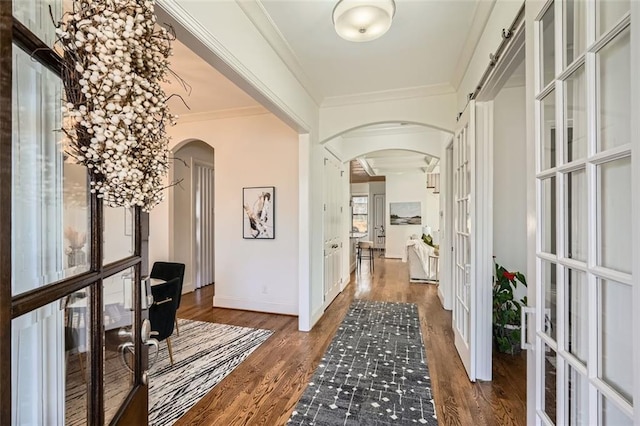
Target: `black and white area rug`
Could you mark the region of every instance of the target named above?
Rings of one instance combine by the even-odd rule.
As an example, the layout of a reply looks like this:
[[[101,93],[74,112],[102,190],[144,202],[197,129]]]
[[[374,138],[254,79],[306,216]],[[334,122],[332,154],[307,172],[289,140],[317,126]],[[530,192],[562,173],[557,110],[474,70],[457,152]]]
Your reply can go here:
[[[170,365],[166,342],[160,342],[160,350],[157,361],[151,369],[149,384],[149,424],[156,426],[171,425],[187,411],[243,361],[271,335],[273,331],[179,319],[180,336],[172,335],[172,342],[174,365]]]
[[[301,398],[296,406],[288,423],[292,425],[396,425],[415,424],[438,425],[420,327],[417,306],[413,304],[356,300],[351,306]]]

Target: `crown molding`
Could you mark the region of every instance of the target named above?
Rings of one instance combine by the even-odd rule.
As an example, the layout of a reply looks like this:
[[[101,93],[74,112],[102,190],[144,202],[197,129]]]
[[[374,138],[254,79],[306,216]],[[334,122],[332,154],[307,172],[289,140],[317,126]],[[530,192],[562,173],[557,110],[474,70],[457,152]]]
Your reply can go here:
[[[451,84],[457,92],[459,88],[463,78],[467,71],[471,60],[489,19],[497,0],[479,0],[477,2],[470,30],[469,30],[465,44],[460,55],[452,76]]]
[[[278,112],[274,114],[293,127],[306,130],[312,128],[309,124],[286,104],[273,90],[261,80],[234,55],[196,19],[181,6],[177,0],[157,0],[156,15],[163,13],[180,26],[195,40],[217,58],[212,62],[211,58],[200,56],[259,102],[273,105]],[[246,84],[239,84],[236,78],[232,78],[228,71],[242,78]],[[185,43],[190,49],[189,43]]]
[[[410,87],[405,88],[341,96],[329,97],[323,101],[321,107],[327,108],[367,103],[389,101],[406,99],[451,94],[455,93],[454,88],[448,83],[443,83],[434,85]]]
[[[388,135],[411,134],[420,134],[436,132],[440,132],[441,131],[418,125],[403,125],[399,123],[389,123],[389,127],[368,126],[353,130],[350,131],[341,135],[341,137],[345,139]]]
[[[314,101],[319,106],[322,100],[322,96],[304,70],[297,56],[265,8],[261,0],[236,0],[238,5],[260,33],[274,50],[288,68]]]
[[[195,113],[183,114],[178,117],[178,124],[183,123],[188,123],[233,118],[251,116],[269,114],[270,112],[265,108],[261,106],[252,106],[250,107],[231,108],[229,109],[217,110]]]

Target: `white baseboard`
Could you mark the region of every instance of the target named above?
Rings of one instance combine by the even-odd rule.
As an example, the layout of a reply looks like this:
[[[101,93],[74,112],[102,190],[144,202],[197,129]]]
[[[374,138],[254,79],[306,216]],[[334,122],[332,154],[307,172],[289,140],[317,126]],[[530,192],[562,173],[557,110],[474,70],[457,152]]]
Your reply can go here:
[[[270,313],[297,316],[298,314],[298,306],[272,302],[268,302],[245,299],[240,299],[221,296],[214,296],[213,305],[215,307],[235,309]]]
[[[340,288],[340,292],[342,292],[350,282],[351,278],[350,275],[348,275],[342,278],[342,282]]]
[[[437,295],[441,303],[442,307],[446,310],[451,310],[449,307],[448,309],[446,305],[445,304],[445,299],[443,293],[442,295],[441,287],[439,286],[437,291]]]
[[[195,287],[193,283],[191,282],[187,283],[183,283],[182,294],[190,293],[191,292],[195,291]]]

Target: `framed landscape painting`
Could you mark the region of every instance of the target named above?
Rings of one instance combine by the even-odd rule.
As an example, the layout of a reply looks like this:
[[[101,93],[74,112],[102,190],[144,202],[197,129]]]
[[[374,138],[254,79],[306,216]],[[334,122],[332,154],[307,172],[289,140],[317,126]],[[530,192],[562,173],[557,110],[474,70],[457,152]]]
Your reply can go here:
[[[421,202],[399,202],[397,203],[390,203],[390,225],[421,225]]]
[[[274,214],[275,192],[275,187],[245,187],[243,190],[243,238],[248,239],[275,239],[275,219]]]

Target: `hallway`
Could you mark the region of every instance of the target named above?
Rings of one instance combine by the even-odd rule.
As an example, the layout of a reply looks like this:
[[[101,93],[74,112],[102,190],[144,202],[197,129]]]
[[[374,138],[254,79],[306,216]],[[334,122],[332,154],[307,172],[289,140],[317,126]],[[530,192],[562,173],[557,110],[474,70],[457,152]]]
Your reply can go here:
[[[451,313],[443,310],[433,285],[408,283],[407,265],[399,260],[376,258],[375,274],[370,276],[365,264],[361,276],[352,275],[352,281],[330,306],[324,316],[310,333],[298,332],[296,317],[212,308],[213,285],[183,296],[179,317],[188,319],[271,329],[275,334],[258,348],[255,352],[176,423],[178,425],[284,425],[290,414],[353,299],[359,299],[417,303],[436,402],[437,415],[441,425],[524,425],[526,421],[526,359],[524,354],[514,357],[500,354],[494,356],[493,382],[470,383],[455,349],[451,327]]]

